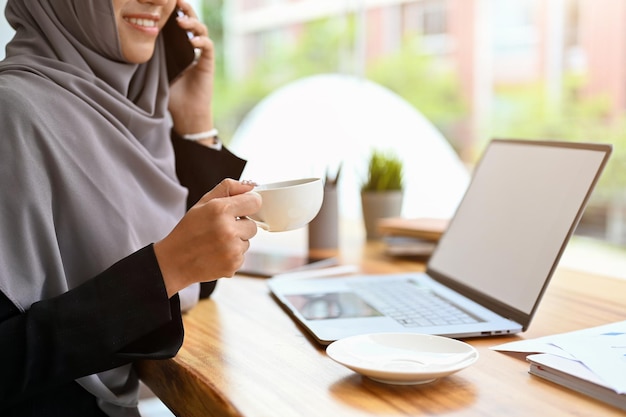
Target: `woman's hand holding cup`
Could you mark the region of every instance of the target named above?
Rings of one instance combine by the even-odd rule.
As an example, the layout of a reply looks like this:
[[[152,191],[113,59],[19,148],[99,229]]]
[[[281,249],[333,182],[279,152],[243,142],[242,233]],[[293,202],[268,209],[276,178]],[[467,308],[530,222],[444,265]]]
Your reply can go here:
[[[259,195],[252,191],[255,184],[226,179],[200,199],[165,238],[154,244],[155,253],[170,297],[182,289],[195,282],[207,282],[223,277],[231,277],[242,265],[245,253],[250,246],[249,240],[257,234],[257,225],[247,217],[260,210],[262,202]]]

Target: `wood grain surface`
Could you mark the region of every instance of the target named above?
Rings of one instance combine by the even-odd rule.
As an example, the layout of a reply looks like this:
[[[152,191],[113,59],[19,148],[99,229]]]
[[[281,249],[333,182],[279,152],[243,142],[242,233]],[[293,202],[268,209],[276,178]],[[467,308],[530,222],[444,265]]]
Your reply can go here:
[[[520,335],[464,340],[478,348],[480,359],[469,368],[429,384],[408,386],[387,385],[367,379],[336,363],[326,356],[324,347],[317,344],[283,311],[269,293],[264,279],[240,276],[221,280],[211,299],[203,301],[184,317],[185,342],[178,355],[170,360],[141,362],[137,365],[141,378],[178,417],[227,416],[231,417],[368,416],[459,416],[467,417],[590,416],[625,416],[622,411],[528,374],[529,365],[523,357],[489,350],[491,346],[523,338],[532,338],[585,328],[626,319],[626,281],[563,269],[558,269],[527,332]],[[379,243],[369,243],[364,247],[342,251],[343,262],[359,262],[364,272],[423,271],[423,265],[417,262],[393,260],[384,256]]]

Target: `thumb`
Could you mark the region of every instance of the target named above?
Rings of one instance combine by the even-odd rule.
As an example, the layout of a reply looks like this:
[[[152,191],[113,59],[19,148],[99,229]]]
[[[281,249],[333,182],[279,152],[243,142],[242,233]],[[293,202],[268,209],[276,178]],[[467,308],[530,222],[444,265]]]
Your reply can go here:
[[[257,184],[250,181],[239,181],[228,178],[223,180],[216,186],[212,190],[208,192],[200,199],[199,203],[204,203],[215,198],[219,198],[228,197],[245,193],[251,191]]]

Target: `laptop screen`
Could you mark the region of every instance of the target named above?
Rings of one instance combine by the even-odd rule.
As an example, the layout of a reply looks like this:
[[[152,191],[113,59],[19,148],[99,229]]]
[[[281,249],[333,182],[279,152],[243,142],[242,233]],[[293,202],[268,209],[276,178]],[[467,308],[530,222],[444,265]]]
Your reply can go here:
[[[427,268],[438,276],[445,277],[446,282],[468,288],[474,293],[527,314],[532,314],[581,215],[587,200],[611,151],[611,145],[595,145],[506,140],[494,140],[489,145],[474,172],[473,178],[457,211],[431,258]]]

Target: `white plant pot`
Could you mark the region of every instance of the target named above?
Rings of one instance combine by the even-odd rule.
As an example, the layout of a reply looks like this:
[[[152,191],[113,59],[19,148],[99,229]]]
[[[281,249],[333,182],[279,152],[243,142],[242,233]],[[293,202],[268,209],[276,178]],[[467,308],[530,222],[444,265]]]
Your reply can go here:
[[[366,236],[368,240],[381,238],[377,228],[378,220],[382,218],[393,217],[398,217],[401,213],[403,201],[403,191],[399,190],[398,191],[366,192],[361,192],[361,199],[363,216],[366,232]]]

